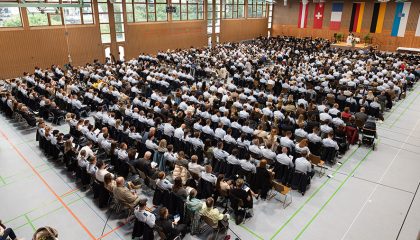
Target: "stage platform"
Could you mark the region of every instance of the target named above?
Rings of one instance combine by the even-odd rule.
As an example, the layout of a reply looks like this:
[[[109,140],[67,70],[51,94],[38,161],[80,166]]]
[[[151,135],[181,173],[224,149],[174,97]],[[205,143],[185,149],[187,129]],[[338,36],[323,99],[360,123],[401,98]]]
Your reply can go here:
[[[367,49],[372,45],[362,43],[356,44],[353,48],[353,46],[346,45],[348,44],[345,42],[341,42],[337,43],[331,44],[330,48],[338,48],[346,50],[350,49],[351,50],[359,49],[360,50]]]

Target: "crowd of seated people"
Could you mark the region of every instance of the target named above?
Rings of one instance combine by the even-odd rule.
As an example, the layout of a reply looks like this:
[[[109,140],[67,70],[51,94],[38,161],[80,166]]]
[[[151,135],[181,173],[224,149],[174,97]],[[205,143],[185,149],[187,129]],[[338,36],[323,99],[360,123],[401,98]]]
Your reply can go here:
[[[314,154],[334,165],[337,155],[345,154],[350,145],[358,142],[358,131],[370,116],[383,120],[383,113],[392,107],[419,78],[418,57],[379,52],[371,50],[358,51],[330,49],[328,41],[320,39],[302,39],[287,37],[258,39],[245,43],[229,43],[212,48],[179,50],[159,53],[156,58],[144,55],[126,62],[96,63],[64,70],[54,65],[46,70],[36,69],[34,74],[26,73],[24,77],[7,81],[7,89],[2,94],[2,107],[9,114],[17,110],[14,98],[37,96],[45,104],[57,107],[62,115],[67,111],[66,120],[70,126],[70,133],[61,133],[40,122],[37,133],[42,148],[50,155],[56,157],[62,154],[66,165],[86,185],[92,179],[130,208],[145,205],[139,196],[131,193],[138,185],[125,183],[128,177],[138,174],[148,186],[155,189],[154,204],[166,207],[159,215],[163,226],[159,229],[185,234],[184,228],[169,230],[167,222],[168,214],[178,213],[177,206],[172,206],[168,199],[182,199],[192,212],[192,218],[181,217],[183,223],[198,224],[196,215],[209,217],[216,222],[226,220],[226,215],[221,215],[212,208],[218,199],[229,199],[235,215],[242,213],[241,208],[253,208],[253,198],[266,199],[274,178],[304,194],[310,183],[315,170],[308,157]],[[201,198],[206,200],[200,209],[198,202]],[[94,122],[85,118],[90,111]],[[104,160],[113,167],[107,170]]]

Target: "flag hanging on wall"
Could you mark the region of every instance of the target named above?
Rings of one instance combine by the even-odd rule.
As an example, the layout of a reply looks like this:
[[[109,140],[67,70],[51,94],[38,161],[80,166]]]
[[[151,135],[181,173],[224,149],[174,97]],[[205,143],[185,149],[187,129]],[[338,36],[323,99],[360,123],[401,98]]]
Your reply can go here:
[[[386,7],[386,3],[374,3],[374,8],[373,12],[371,25],[370,28],[370,32],[373,33],[380,33],[382,32],[383,24],[385,16]]]
[[[359,32],[361,31],[362,23],[363,16],[365,3],[363,2],[361,3],[353,3],[353,7],[352,11],[350,24],[349,31],[352,32]]]
[[[334,2],[336,3],[332,3],[332,9],[330,25],[330,29],[333,30],[339,30],[341,25],[341,21],[343,9],[343,3],[341,2]]]
[[[411,5],[411,2],[398,2],[396,8],[393,25],[391,33],[391,37],[392,36],[404,37],[408,18],[409,13]]]
[[[320,29],[322,28],[324,16],[324,8],[325,4],[323,3],[318,3],[315,5],[314,18],[313,28]]]
[[[417,26],[415,34],[415,36],[420,36],[420,14],[419,16]]]
[[[304,2],[306,3],[301,2],[300,4],[299,15],[298,24],[298,28],[306,28],[307,24],[308,8],[309,5],[307,1]]]

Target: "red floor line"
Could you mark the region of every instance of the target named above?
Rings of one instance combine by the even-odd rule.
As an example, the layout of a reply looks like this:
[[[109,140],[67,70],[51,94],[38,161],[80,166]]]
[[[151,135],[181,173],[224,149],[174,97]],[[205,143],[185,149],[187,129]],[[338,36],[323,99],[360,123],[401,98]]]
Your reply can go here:
[[[7,135],[1,130],[0,131],[3,136],[7,141],[13,148],[15,151],[26,163],[38,177],[43,183],[47,188],[57,199],[78,223],[89,236],[92,240],[96,240],[96,238],[81,221],[74,213],[58,194],[55,192],[47,182],[34,167],[29,161],[20,151],[9,139]]]
[[[73,189],[72,189],[66,192],[59,197],[64,197],[70,194],[79,190],[81,188],[78,187]]]
[[[112,233],[116,231],[127,224],[128,223],[125,223],[115,228],[104,234],[95,240],[99,240],[104,238]]]

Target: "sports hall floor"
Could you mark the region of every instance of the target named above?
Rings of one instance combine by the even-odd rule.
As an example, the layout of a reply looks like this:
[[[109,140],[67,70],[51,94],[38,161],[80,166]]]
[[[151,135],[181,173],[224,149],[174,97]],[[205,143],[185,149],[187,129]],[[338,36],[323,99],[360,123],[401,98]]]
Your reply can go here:
[[[358,148],[354,145],[340,161],[342,165],[337,164],[328,170],[322,178],[317,175],[313,178],[311,187],[304,196],[292,191],[293,203],[283,210],[281,203],[275,199],[267,201],[257,200],[254,207],[254,217],[240,226],[230,223],[232,239],[237,235],[240,239],[315,239],[332,240],[347,239],[368,240],[372,239],[391,240],[399,239],[403,240],[416,239],[420,229],[420,197],[418,193],[420,179],[420,89],[419,84],[410,92],[405,100],[399,102],[386,114],[384,123],[378,125],[378,143],[375,152],[365,146]],[[92,200],[92,195],[78,189],[63,167],[46,159],[38,149],[34,131],[22,131],[10,121],[0,115],[0,217],[6,225],[15,229],[19,236],[29,239],[36,228],[47,225],[55,227],[59,232],[60,240],[121,239],[131,239],[131,226],[124,225],[112,216],[105,228],[104,234],[101,234],[108,213],[98,208]],[[59,129],[68,129],[64,123]],[[198,239],[188,235],[185,239]]]

